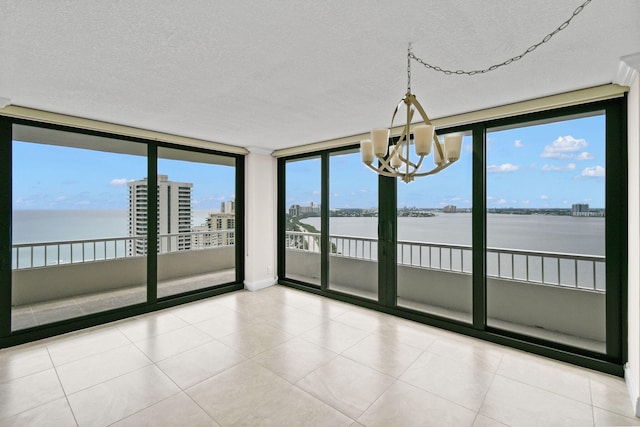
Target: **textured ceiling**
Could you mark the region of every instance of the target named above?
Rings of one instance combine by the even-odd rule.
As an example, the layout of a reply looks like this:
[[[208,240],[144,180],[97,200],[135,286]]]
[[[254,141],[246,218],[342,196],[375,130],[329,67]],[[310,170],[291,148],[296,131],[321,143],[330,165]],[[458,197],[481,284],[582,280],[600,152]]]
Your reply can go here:
[[[478,69],[500,62],[525,50],[569,17],[582,0],[540,0],[527,2],[499,0],[472,1],[454,0],[310,1],[288,0],[250,1],[192,1],[140,0],[84,1],[0,0],[0,96],[18,105],[235,145],[273,150],[361,133],[373,127],[388,126],[393,109],[406,90],[406,48],[412,41],[414,53],[429,62],[452,69]],[[412,87],[431,119],[612,82],[616,74],[620,57],[640,51],[640,0],[593,0],[567,29],[520,61],[483,76],[443,76],[413,62]]]

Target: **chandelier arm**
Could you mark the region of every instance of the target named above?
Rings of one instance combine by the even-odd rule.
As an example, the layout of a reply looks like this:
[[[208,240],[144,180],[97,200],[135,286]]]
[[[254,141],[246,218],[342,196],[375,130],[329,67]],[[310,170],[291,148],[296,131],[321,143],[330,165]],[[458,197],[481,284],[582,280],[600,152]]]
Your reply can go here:
[[[456,162],[458,160],[454,161],[453,161],[442,164],[429,171],[414,174],[414,177],[419,177],[431,175],[439,172],[447,168]]]
[[[382,166],[381,164],[381,166],[377,168],[373,166],[370,164],[364,164],[375,172],[381,175],[389,177],[394,177],[398,176],[394,174],[383,169]]]

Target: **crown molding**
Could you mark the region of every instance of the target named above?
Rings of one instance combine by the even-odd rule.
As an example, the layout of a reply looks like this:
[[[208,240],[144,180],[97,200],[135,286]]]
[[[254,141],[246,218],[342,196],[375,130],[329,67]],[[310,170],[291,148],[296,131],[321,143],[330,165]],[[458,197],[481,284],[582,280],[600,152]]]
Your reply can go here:
[[[628,55],[620,58],[618,69],[614,83],[625,86],[630,86],[637,75],[640,74],[640,52],[634,54]]]
[[[249,153],[253,154],[272,155],[273,151],[273,150],[260,147],[250,146],[245,148],[249,151]]]

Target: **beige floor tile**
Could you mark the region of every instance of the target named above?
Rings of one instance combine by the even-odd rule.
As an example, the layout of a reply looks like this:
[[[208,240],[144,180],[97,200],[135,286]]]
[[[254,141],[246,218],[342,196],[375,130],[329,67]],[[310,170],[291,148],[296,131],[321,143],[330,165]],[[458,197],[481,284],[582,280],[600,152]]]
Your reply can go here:
[[[507,427],[505,424],[501,423],[483,415],[479,414],[478,414],[474,422],[473,427]]]
[[[54,369],[50,369],[19,378],[0,384],[0,420],[37,407],[44,404],[60,398],[64,396],[63,390]]]
[[[57,367],[57,372],[66,394],[71,394],[81,390],[119,376],[139,369],[152,363],[150,359],[133,344],[123,346],[94,355]]]
[[[199,329],[191,325],[183,328],[172,331],[143,340],[135,343],[149,358],[155,362],[159,361],[212,341],[211,337]]]
[[[220,316],[229,315],[232,310],[219,303],[216,299],[208,300],[191,303],[184,306],[180,306],[172,309],[170,313],[190,324],[200,323],[207,320],[214,319]]]
[[[160,361],[157,365],[167,375],[181,388],[185,389],[209,378],[233,366],[246,360],[244,356],[219,342],[213,341],[203,345]]]
[[[640,426],[640,418],[634,417],[627,417],[611,412],[605,410],[600,408],[594,407],[593,410],[594,418],[596,427],[623,426]]]
[[[19,347],[0,350],[0,383],[6,382],[18,378],[46,370],[53,367],[51,359],[45,346],[30,348],[23,348]]]
[[[397,381],[375,401],[357,421],[368,427],[381,427],[392,426],[396,427],[409,426],[435,426],[440,427],[453,426],[458,427],[471,426],[477,413],[401,381]]]
[[[298,338],[295,338],[254,357],[252,360],[289,381],[289,382],[294,383],[312,372],[319,367],[336,357],[336,353]]]
[[[133,319],[118,326],[122,333],[134,342],[139,341],[168,332],[185,327],[188,323],[169,312],[161,312]]]
[[[308,313],[320,316],[323,321],[331,320],[352,309],[352,305],[338,301],[332,300],[327,298],[317,297],[309,299],[306,295],[304,299],[305,303],[297,307]]]
[[[58,366],[112,349],[122,346],[130,344],[130,340],[116,328],[112,327],[107,329],[97,330],[89,330],[77,335],[63,336],[47,345],[51,357],[53,361],[54,365]]]
[[[503,377],[496,375],[479,412],[484,415],[510,426],[586,426],[593,425],[593,418],[591,406],[563,396]]]
[[[370,335],[343,352],[342,355],[393,377],[398,377],[422,354],[422,350],[410,346],[399,342],[395,342],[391,339],[382,337],[378,335]]]
[[[263,403],[266,396],[277,391],[288,390],[290,386],[288,382],[266,369],[251,361],[246,361],[198,384],[186,390],[187,394],[215,420],[222,425],[236,425],[259,406]]]
[[[486,371],[496,372],[503,356],[502,350],[490,343],[486,343],[472,338],[457,336],[451,333],[444,337],[438,338],[427,350],[428,352],[452,359],[466,365],[472,365]]]
[[[75,419],[66,398],[61,398],[37,407],[6,419],[0,419],[0,425],[7,427],[63,427],[76,427]]]
[[[205,321],[194,324],[194,326],[206,333],[210,336],[217,339],[237,332],[246,327],[256,323],[256,319],[246,314],[231,310],[227,313]]]
[[[155,366],[148,366],[70,395],[68,399],[77,421],[80,427],[87,426],[104,426],[120,420],[152,405],[180,391],[178,387]]]
[[[626,384],[622,378],[610,376],[604,374],[594,375],[590,375],[591,394],[593,406],[630,418],[634,417],[633,408]]]
[[[500,375],[552,392],[586,403],[591,405],[591,393],[589,379],[584,372],[571,366],[537,356],[520,353],[511,352],[504,355],[497,372]]]
[[[364,331],[373,332],[381,329],[385,323],[393,323],[393,320],[388,316],[375,311],[361,308],[354,308],[334,318],[334,320]]]
[[[159,402],[112,425],[114,427],[172,427],[176,426],[193,427],[216,427],[220,425],[216,422],[185,393],[179,393]]]
[[[263,401],[257,406],[249,411],[233,425],[252,427],[257,426],[270,426],[289,427],[307,426],[346,427],[352,424],[353,420],[330,406],[292,385],[285,389],[278,388],[265,395]]]
[[[261,317],[261,321],[273,327],[284,330],[286,332],[293,335],[299,335],[323,323],[322,319],[316,315],[311,314],[297,308],[284,305],[280,305],[280,310],[267,316]]]
[[[247,357],[252,357],[258,354],[271,349],[292,338],[293,336],[279,329],[266,325],[257,323],[244,326],[234,333],[224,336],[218,340]]]
[[[462,364],[455,360],[427,352],[425,352],[400,376],[401,380],[424,390],[432,393],[475,411],[479,409],[493,379],[494,373],[482,369],[482,365],[478,366]]]
[[[330,320],[300,335],[300,337],[315,344],[319,345],[337,353],[340,353],[365,338],[369,333],[363,330],[332,320]]]
[[[389,322],[385,322],[375,333],[383,337],[398,341],[404,344],[424,350],[430,347],[437,338],[441,336],[441,332],[434,328],[404,319],[396,318]]]
[[[347,415],[355,420],[395,381],[392,377],[385,375],[363,365],[341,356],[337,356],[330,362],[322,366],[298,382],[296,385],[307,392]]]

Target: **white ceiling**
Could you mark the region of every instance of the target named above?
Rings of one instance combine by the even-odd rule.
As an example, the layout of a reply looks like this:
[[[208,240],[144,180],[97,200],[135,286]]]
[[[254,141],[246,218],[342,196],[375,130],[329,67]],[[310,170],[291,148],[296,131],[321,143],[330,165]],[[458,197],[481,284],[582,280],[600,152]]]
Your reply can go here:
[[[137,0],[87,1],[79,0],[0,0],[0,97],[9,98],[12,104],[235,145],[273,150],[361,133],[373,127],[388,126],[393,108],[406,92],[406,48],[412,41],[414,54],[434,64],[453,69],[481,69],[520,53],[566,20],[583,0],[487,1],[449,0],[309,1],[291,0],[249,1],[202,0],[198,1]],[[520,61],[482,76],[445,76],[413,63],[412,88],[431,119],[612,82],[622,56],[640,52],[640,0],[594,0],[564,31]]]

